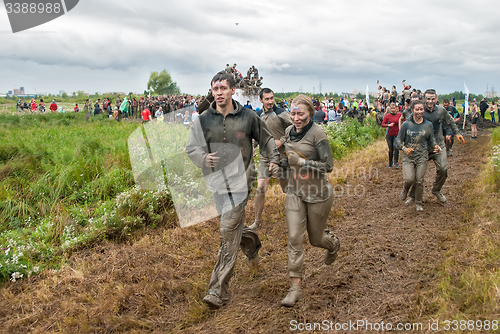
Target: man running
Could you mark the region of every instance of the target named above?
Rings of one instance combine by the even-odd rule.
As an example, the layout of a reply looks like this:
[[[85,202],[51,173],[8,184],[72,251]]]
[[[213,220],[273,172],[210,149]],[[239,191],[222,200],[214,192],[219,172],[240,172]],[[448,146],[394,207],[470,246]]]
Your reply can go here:
[[[458,141],[463,144],[465,143],[463,136],[459,134],[459,130],[453,119],[446,110],[446,109],[441,106],[436,105],[437,99],[437,95],[435,89],[427,89],[424,93],[424,109],[423,118],[432,123],[434,131],[434,137],[441,150],[440,152],[429,154],[429,159],[434,161],[436,168],[436,177],[433,185],[432,192],[442,204],[446,203],[446,197],[440,192],[447,178],[447,158],[442,128],[442,122],[449,126],[453,135],[455,135]],[[408,204],[415,199],[415,187],[412,187],[410,194],[410,199],[406,200]]]
[[[269,131],[274,138],[277,147],[280,154],[280,163],[282,167],[284,162],[286,159],[285,148],[280,140],[284,135],[287,127],[293,124],[291,119],[289,113],[280,108],[275,105],[274,94],[272,90],[268,88],[261,89],[259,96],[260,100],[263,105],[263,111],[260,116],[266,125]],[[268,159],[261,155],[258,167],[258,181],[257,190],[255,198],[255,222],[249,227],[252,229],[258,229],[261,224],[261,218],[264,206],[266,192],[269,185],[271,176],[269,173],[269,159]],[[284,174],[278,176],[283,193],[285,190],[287,180]]]
[[[451,156],[452,149],[454,142],[454,138],[452,135],[451,129],[445,124],[447,123],[443,123],[443,132],[445,136],[445,140],[447,152],[447,156]],[[457,109],[452,105],[448,99],[444,99],[443,102],[443,106],[448,112],[453,119],[456,124],[460,121],[460,115]]]
[[[258,251],[261,245],[258,235],[252,230],[244,226],[245,209],[249,192],[255,180],[252,139],[259,144],[261,154],[269,160],[269,167],[274,175],[279,169],[279,154],[274,140],[263,121],[251,110],[245,108],[231,98],[237,88],[233,76],[225,72],[220,72],[211,79],[212,93],[215,100],[206,111],[201,114],[193,125],[190,134],[186,152],[195,165],[201,168],[207,182],[207,186],[213,193],[217,210],[220,215],[220,247],[217,261],[210,280],[208,293],[202,300],[211,307],[218,308],[228,303],[229,299],[229,281],[232,276],[240,245],[251,266],[258,266]]]

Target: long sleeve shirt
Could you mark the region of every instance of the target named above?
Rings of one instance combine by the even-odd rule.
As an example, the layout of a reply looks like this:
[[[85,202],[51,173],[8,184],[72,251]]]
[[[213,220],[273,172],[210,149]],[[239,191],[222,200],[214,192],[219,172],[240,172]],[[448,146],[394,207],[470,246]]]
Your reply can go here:
[[[388,128],[387,135],[392,136],[397,136],[399,131],[399,120],[402,116],[403,115],[399,112],[395,113],[397,114],[387,113],[384,117],[382,123],[382,127],[386,127]],[[394,123],[394,126],[390,127],[387,126],[391,123]]]
[[[255,166],[253,158],[253,152],[252,139],[260,145],[260,153],[272,163],[279,164],[280,160],[274,139],[263,121],[253,111],[243,107],[238,102],[233,100],[233,111],[224,116],[216,110],[215,101],[211,104],[207,111],[201,114],[193,124],[186,149],[189,157],[196,166],[201,168],[207,182],[207,188],[213,192],[223,193],[227,191],[233,192],[251,190],[255,179]],[[211,153],[215,153],[220,159],[215,168],[205,167],[205,157]]]
[[[442,123],[444,123],[450,128],[453,135],[459,134],[459,130],[455,122],[448,112],[444,107],[436,105],[432,111],[429,111],[425,106],[424,111],[423,118],[428,121],[433,125],[434,133],[434,137],[438,145],[443,149],[445,149],[445,144],[444,140],[443,135]]]
[[[289,126],[293,124],[289,114],[289,112],[283,112],[278,115],[276,113],[272,108],[270,111],[265,111],[261,114],[260,118],[265,122],[266,126],[274,139],[278,140],[283,137],[285,133],[285,129]],[[278,150],[280,154],[280,160],[286,159],[285,151],[285,147],[283,144]],[[268,161],[268,159],[264,157],[260,157],[262,161]]]
[[[424,119],[422,123],[416,124],[412,116],[410,119],[403,123],[396,139],[396,145],[399,150],[403,150],[403,162],[415,162],[417,163],[426,161],[428,158],[429,152],[432,151],[436,143],[434,136],[434,130],[431,123]],[[411,156],[406,155],[404,148],[412,148],[413,150]]]
[[[305,166],[290,166],[289,183],[288,181],[287,191],[291,191],[298,196],[305,202],[312,203],[318,203],[326,201],[333,193],[332,187],[328,181],[327,173],[333,171],[333,155],[325,131],[321,126],[314,123],[306,133],[302,133],[296,140],[290,134],[294,125],[287,127],[283,141],[285,142],[286,152],[290,151],[294,151],[306,158]]]

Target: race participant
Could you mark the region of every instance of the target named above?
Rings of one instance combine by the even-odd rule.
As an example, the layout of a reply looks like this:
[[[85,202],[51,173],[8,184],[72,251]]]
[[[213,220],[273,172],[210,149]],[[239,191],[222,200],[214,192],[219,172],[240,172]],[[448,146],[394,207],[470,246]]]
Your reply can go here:
[[[411,85],[406,85],[406,81],[404,80],[402,81],[403,87],[403,93],[404,105],[404,109],[409,109],[409,105],[411,101]]]
[[[391,102],[389,111],[384,117],[382,123],[382,127],[388,128],[386,135],[386,140],[388,145],[389,151],[389,168],[394,167],[399,169],[399,151],[395,144],[395,141],[399,131],[399,121],[402,115],[398,110],[398,108],[395,102]]]
[[[443,134],[445,134],[446,151],[448,156],[451,156],[452,153],[451,153],[454,142],[454,138],[452,135],[451,128],[444,123],[443,124]],[[443,106],[448,112],[453,119],[456,124],[458,124],[460,120],[460,115],[457,109],[452,105],[448,99],[444,99],[443,102]]]
[[[247,258],[249,265],[258,266],[258,251],[261,246],[260,240],[255,231],[244,226],[245,209],[249,194],[255,179],[252,139],[259,144],[261,154],[268,159],[271,175],[279,171],[279,154],[274,140],[263,121],[251,110],[247,109],[232,99],[236,86],[233,75],[224,72],[220,72],[211,79],[212,94],[215,98],[209,109],[201,114],[192,126],[186,151],[193,163],[201,169],[207,180],[207,186],[213,193],[217,210],[220,215],[220,248],[218,254],[218,259],[212,274],[207,295],[203,298],[203,302],[214,308],[218,308],[228,303],[229,299],[229,282],[235,266],[240,245]],[[242,160],[243,170],[231,168],[232,164],[238,157]],[[243,178],[243,189],[230,187],[230,182],[240,184]]]
[[[399,128],[401,128],[402,123],[405,121],[409,119],[412,113],[408,103],[408,108],[403,110],[402,112],[402,116],[399,120]],[[417,97],[419,96],[413,96],[415,97],[411,97],[410,103],[415,100],[421,100]],[[406,103],[405,104],[406,106]]]
[[[393,84],[391,92],[391,97],[390,102],[392,102],[396,103],[398,99],[398,94],[396,88],[395,84],[394,86]]]
[[[263,120],[274,139],[277,148],[280,154],[280,165],[282,169],[286,160],[285,149],[282,142],[276,138],[282,138],[285,133],[285,129],[292,124],[289,113],[275,106],[274,93],[270,88],[265,88],[260,91],[259,95],[260,101],[263,105],[263,111],[260,117]],[[264,206],[266,192],[269,185],[271,176],[269,173],[269,160],[261,155],[259,160],[257,182],[257,189],[255,199],[255,219],[250,228],[255,230],[259,228],[261,224],[261,218]],[[283,192],[285,192],[287,181],[283,169],[278,178]]]
[[[291,286],[286,297],[281,302],[282,306],[291,307],[302,298],[301,286],[304,252],[304,237],[307,230],[311,246],[327,249],[324,261],[326,265],[332,264],[337,257],[340,246],[339,240],[326,228],[326,223],[333,201],[333,191],[326,174],[333,170],[333,158],[331,149],[324,129],[312,121],[314,110],[311,98],[301,94],[292,101],[290,116],[293,122],[293,126],[288,127],[282,140],[285,144],[290,170],[285,202],[285,210],[288,229],[288,269],[291,282]]]
[[[477,124],[479,117],[479,113],[477,104],[472,103],[471,106],[471,116],[472,114],[471,123],[471,140],[473,139],[477,139]]]
[[[406,198],[408,193],[413,184],[416,211],[423,211],[422,203],[423,197],[423,183],[429,157],[429,150],[433,149],[432,153],[437,153],[441,152],[441,148],[436,144],[434,137],[434,130],[432,124],[423,118],[424,110],[424,102],[417,100],[411,102],[410,107],[413,113],[409,120],[403,123],[396,140],[396,144],[399,149],[403,151],[403,188],[399,196],[403,202]]]
[[[442,129],[442,123],[446,123],[451,129],[451,133],[456,136],[458,141],[463,144],[465,143],[463,136],[459,134],[459,130],[453,119],[443,107],[436,105],[437,99],[437,95],[435,89],[427,89],[424,93],[424,119],[432,123],[434,131],[434,136],[436,143],[440,146],[441,151],[429,154],[429,159],[434,161],[436,168],[436,177],[433,185],[432,192],[443,205],[446,201],[446,197],[440,192],[447,178],[447,159]],[[410,203],[415,197],[415,187],[413,187],[410,192],[410,199],[406,202]]]

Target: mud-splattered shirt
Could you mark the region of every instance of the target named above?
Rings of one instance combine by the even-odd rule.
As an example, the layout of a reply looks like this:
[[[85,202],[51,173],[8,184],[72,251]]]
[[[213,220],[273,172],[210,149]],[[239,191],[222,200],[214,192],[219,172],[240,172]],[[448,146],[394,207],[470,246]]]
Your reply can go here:
[[[442,123],[444,123],[450,128],[453,135],[459,134],[459,130],[455,122],[448,112],[444,107],[436,105],[432,111],[430,111],[424,106],[424,111],[423,118],[428,121],[433,125],[434,137],[438,145],[443,149],[445,149],[445,144],[443,136],[443,132]]]
[[[204,175],[216,174],[226,168],[224,179],[233,177],[241,179],[241,175],[246,173],[246,180],[248,191],[252,188],[255,178],[255,168],[252,143],[253,138],[259,144],[261,154],[273,163],[279,164],[279,153],[273,138],[264,123],[253,111],[243,107],[236,101],[232,100],[234,110],[225,116],[216,110],[215,101],[211,104],[209,108],[196,119],[192,126],[186,151],[195,165],[202,169]],[[207,154],[216,152],[220,160],[215,168],[209,168],[204,165]],[[224,184],[220,184],[208,189],[218,191],[225,188]],[[234,163],[242,158],[243,162],[241,166]],[[236,180],[233,184],[240,183]],[[235,165],[237,170],[233,170]]]
[[[282,140],[285,144],[286,152],[291,151],[295,151],[300,155],[306,159],[305,165],[301,167],[297,166],[290,166],[289,182],[286,190],[292,192],[301,198],[304,202],[313,203],[318,203],[326,201],[333,193],[332,188],[328,181],[327,173],[333,171],[333,155],[325,131],[321,126],[314,123],[310,129],[297,141],[291,139],[290,133],[294,127],[293,125],[286,129],[284,138]]]
[[[413,115],[407,121],[403,123],[396,140],[396,145],[399,150],[403,150],[403,162],[420,162],[427,161],[429,153],[433,151],[436,144],[434,137],[434,130],[431,123],[424,119],[422,123],[418,124],[414,122]],[[403,147],[413,149],[412,155],[408,157]]]
[[[269,110],[271,111],[263,112],[260,117],[265,123],[269,131],[274,138],[274,139],[279,140],[283,137],[285,133],[285,129],[289,126],[293,124],[288,112],[283,112],[277,115],[273,109]],[[278,150],[280,154],[280,160],[286,159],[285,148],[283,144]],[[264,162],[268,162],[269,160],[261,155],[261,160]]]

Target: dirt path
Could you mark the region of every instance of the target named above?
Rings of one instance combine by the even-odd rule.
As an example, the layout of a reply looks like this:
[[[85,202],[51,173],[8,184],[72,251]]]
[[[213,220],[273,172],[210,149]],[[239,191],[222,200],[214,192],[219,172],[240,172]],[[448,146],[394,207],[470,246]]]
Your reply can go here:
[[[420,291],[433,282],[436,270],[446,251],[444,244],[448,235],[460,222],[469,199],[462,197],[462,183],[477,176],[487,153],[488,135],[455,147],[449,162],[449,176],[443,190],[449,201],[443,207],[430,192],[435,173],[434,164],[430,162],[426,176],[423,212],[417,214],[413,206],[405,207],[398,196],[402,183],[402,170],[386,168],[386,146],[382,141],[352,156],[351,160],[342,164],[339,175],[350,173],[341,179],[334,179],[336,194],[345,193],[336,199],[328,223],[341,241],[341,253],[332,267],[322,264],[324,252],[307,244],[305,248],[304,297],[293,309],[280,308],[279,303],[288,289],[286,265],[286,227],[284,222],[283,195],[277,194],[267,200],[264,215],[266,219],[260,233],[263,242],[260,271],[249,271],[241,254],[231,284],[232,300],[229,305],[217,311],[208,310],[201,302],[213,267],[218,246],[218,228],[215,220],[192,228],[150,232],[132,245],[109,244],[75,254],[71,259],[70,266],[59,272],[48,272],[34,279],[6,284],[0,291],[0,327],[11,333],[39,332],[96,333],[119,332],[256,333],[287,333],[294,329],[294,321],[298,323],[346,323],[364,320],[373,323],[422,323],[424,331],[428,327],[427,315],[415,314]],[[248,222],[253,218],[253,206],[250,200],[247,212]]]

